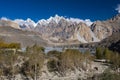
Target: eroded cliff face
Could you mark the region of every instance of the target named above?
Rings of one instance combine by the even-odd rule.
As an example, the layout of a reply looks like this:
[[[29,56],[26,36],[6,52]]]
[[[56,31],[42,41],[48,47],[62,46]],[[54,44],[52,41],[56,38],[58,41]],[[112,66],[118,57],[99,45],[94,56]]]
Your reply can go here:
[[[48,44],[58,44],[70,43],[68,44],[77,43],[85,43],[94,42],[98,42],[112,35],[113,33],[120,32],[120,14],[119,14],[114,17],[108,20],[104,21],[97,21],[93,22],[87,21],[86,22],[81,20],[75,19],[71,19],[65,18],[61,16],[50,17],[49,19],[45,20],[44,19],[40,20],[36,23],[30,19],[25,20],[27,21],[16,19],[18,20],[11,21],[13,20],[0,20],[0,26],[10,26],[16,29],[18,29],[24,31],[30,31],[31,33],[33,32],[39,35],[43,40],[47,41]]]
[[[77,25],[75,30],[74,33],[74,35],[70,38],[74,40],[75,40],[75,39],[81,42],[82,43],[95,42],[99,41],[98,37],[97,39],[96,37],[92,31],[91,31],[90,27],[89,27],[85,24],[83,23],[81,23]]]
[[[46,26],[39,27],[39,30],[37,27],[36,30],[43,35],[42,36],[42,37],[51,41],[61,42],[68,41],[75,41],[75,40],[80,42],[83,43],[91,42],[95,42],[99,41],[99,38],[98,40],[92,31],[91,31],[90,27],[89,27],[85,24],[84,23],[74,24],[69,24],[66,22],[62,22],[57,25],[58,26],[52,25],[52,27],[49,25],[45,27]]]
[[[86,23],[80,22],[74,22],[66,19],[62,17],[58,17],[57,15],[57,19],[58,19],[56,22],[56,17],[54,17],[47,23],[44,19],[44,22],[38,22],[40,23],[36,26],[35,31],[36,31],[42,34],[42,37],[46,39],[52,43],[57,42],[57,43],[62,42],[70,41],[71,42],[79,41],[81,43],[98,42],[108,37],[109,36],[110,36],[115,32],[116,32],[120,31],[120,14],[119,14],[114,17],[108,20],[104,21],[97,21],[95,22],[91,25],[87,25]]]
[[[108,25],[108,22],[104,22],[96,21],[96,22],[92,24],[91,29],[97,38],[101,40],[111,35],[112,35],[112,27],[109,23]]]
[[[43,22],[39,22],[39,23],[35,28],[34,30],[39,33],[42,34],[42,37],[52,43],[58,43],[60,42],[61,43],[69,41],[67,42],[74,42],[75,44],[75,40],[77,43],[77,41],[81,43],[96,42],[100,41],[94,34],[91,30],[90,26],[89,26],[86,24],[82,22],[79,22],[79,23],[66,20],[65,18],[59,18],[61,19],[56,22],[54,18],[53,18],[48,24],[45,20],[43,25]]]
[[[8,20],[0,20],[0,26],[10,26],[16,29],[20,29],[19,24],[16,23],[12,21]]]
[[[104,21],[98,21],[94,22],[91,26],[91,29],[95,35],[95,36],[101,40],[108,37],[109,35],[110,37],[113,33],[120,32],[120,14],[119,14],[114,17],[108,20]]]

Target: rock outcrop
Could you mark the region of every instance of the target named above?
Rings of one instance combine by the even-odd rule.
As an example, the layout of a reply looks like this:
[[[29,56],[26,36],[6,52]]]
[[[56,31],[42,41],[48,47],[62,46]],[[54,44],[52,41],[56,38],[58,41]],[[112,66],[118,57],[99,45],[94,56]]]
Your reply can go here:
[[[54,17],[50,17],[50,18],[46,20],[44,19],[40,20],[36,23],[30,19],[29,18],[26,20],[17,19],[13,21],[11,20],[0,20],[0,26],[10,26],[16,29],[18,29],[24,31],[30,31],[31,33],[35,32],[33,33],[39,34],[39,35],[43,40],[47,41],[48,44],[57,45],[66,44],[64,43],[70,44],[77,43],[75,44],[82,43],[98,42],[112,35],[113,33],[120,32],[120,14],[119,14],[114,17],[108,20],[104,21],[100,21],[90,22],[90,20],[83,20],[71,18],[64,18],[63,16],[59,16],[57,15]]]
[[[7,42],[12,42],[21,43],[21,46],[22,48],[36,44],[38,44],[42,46],[43,46],[47,45],[47,41],[43,40],[40,36],[40,34],[28,31],[23,31],[19,29],[16,29],[12,27],[8,26],[0,26],[0,38],[1,38]]]
[[[19,24],[16,23],[10,20],[0,20],[0,26],[10,26],[16,29],[20,29]]]

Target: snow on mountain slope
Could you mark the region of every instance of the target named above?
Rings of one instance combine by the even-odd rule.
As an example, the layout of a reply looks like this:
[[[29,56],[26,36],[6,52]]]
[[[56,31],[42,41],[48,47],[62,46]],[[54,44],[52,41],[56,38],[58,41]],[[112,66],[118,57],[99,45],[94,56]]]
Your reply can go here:
[[[10,26],[14,28],[31,31],[39,34],[40,37],[48,42],[53,43],[74,43],[78,41],[79,42],[83,43],[96,42],[100,41],[116,32],[119,32],[120,30],[120,14],[119,14],[114,17],[108,20],[104,21],[100,21],[92,22],[88,19],[84,20],[76,18],[68,18],[61,16],[56,15],[53,17],[48,18],[50,19],[42,19],[40,20],[36,23],[32,20],[29,18],[27,20],[19,19],[12,20],[5,18],[6,17],[1,18],[0,22],[0,26]]]
[[[22,29],[18,26],[20,25],[16,23],[11,20],[4,17],[3,16],[0,20],[0,26],[10,26],[16,29]]]
[[[68,18],[67,20],[72,22],[76,22],[77,24],[81,22],[82,22],[89,26],[93,24],[93,21],[92,23],[90,19],[81,20],[83,19],[73,18]]]
[[[21,19],[16,19],[12,21],[16,23],[17,23],[23,31],[24,30],[33,31],[41,34],[40,36],[45,40],[47,40],[49,42],[56,43],[57,41],[57,43],[61,42],[63,43],[69,41],[73,42],[76,41],[80,41],[82,43],[92,42],[96,42],[99,41],[99,40],[90,29],[89,25],[90,26],[93,22],[92,22],[88,19],[84,20],[76,18],[68,18],[61,16],[56,15],[53,17],[49,17],[51,18],[44,20],[46,19],[43,19],[39,20],[36,24],[34,21],[29,18],[25,20]],[[8,19],[6,18],[2,18],[5,19],[7,21]]]
[[[43,35],[41,36],[46,40],[53,42],[60,42],[62,43],[66,41],[78,41],[82,43],[92,42],[96,42],[100,40],[95,38],[97,37],[94,35],[93,34],[89,26],[93,23],[89,20],[82,20],[75,18],[66,18],[62,16],[55,15],[55,17],[50,17],[49,19],[45,20],[46,19],[39,20],[37,25],[34,30],[35,31]],[[78,37],[78,35],[79,31],[80,33]]]
[[[44,20],[46,19],[42,19],[37,22],[38,24],[45,25],[46,23],[46,25],[50,23],[51,22],[53,22],[57,24],[61,21],[59,20],[64,20],[69,22],[70,24],[71,22],[74,23],[80,24],[78,23],[82,22],[86,24],[89,26],[94,22],[90,21],[90,19],[86,19],[84,20],[76,18],[66,18],[62,16],[55,15],[54,17],[49,17],[51,18]]]
[[[89,27],[92,23],[94,22],[92,22],[88,19],[84,20],[76,18],[66,18],[62,16],[55,15],[54,17],[51,16],[50,18],[45,20],[45,19],[38,20],[38,22],[36,23],[32,20],[29,18],[25,19],[27,20],[19,19],[11,20],[5,17],[2,17],[1,20],[9,21],[7,20],[12,21],[16,23],[20,25],[18,26],[22,27],[20,28],[24,30],[24,29],[28,30],[26,29],[30,30],[34,29],[38,24],[42,25],[46,25],[46,26],[50,23],[56,23],[57,24],[61,21],[59,20],[64,20],[69,22],[70,23],[75,23],[79,24],[81,22],[87,24]]]
[[[34,29],[34,28],[36,25],[36,23],[32,20],[29,18],[27,20],[19,19],[15,19],[14,22],[16,22],[18,24],[20,24],[18,25],[22,28],[20,29],[26,30],[30,30]]]

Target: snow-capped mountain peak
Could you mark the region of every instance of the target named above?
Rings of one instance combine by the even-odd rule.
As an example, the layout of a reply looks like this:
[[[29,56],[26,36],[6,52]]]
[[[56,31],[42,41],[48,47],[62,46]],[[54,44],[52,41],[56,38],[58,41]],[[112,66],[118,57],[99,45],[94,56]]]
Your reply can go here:
[[[29,18],[27,18],[26,23],[33,25],[33,27],[36,27],[37,23],[36,23],[32,20]]]
[[[49,23],[45,23],[48,22],[44,19],[39,20],[36,24],[44,25]]]
[[[57,23],[58,24],[61,19],[65,19],[64,18],[63,16],[58,16],[57,14],[53,17],[49,17],[51,18],[47,19],[48,22],[52,22],[53,21]]]
[[[49,24],[51,22],[55,22],[56,24],[60,23],[58,22],[63,19],[63,20],[67,20],[65,21],[72,23],[70,22],[74,23],[78,23],[77,24],[81,22],[84,23],[89,26],[93,23],[90,19],[86,19],[84,20],[76,18],[66,18],[62,16],[60,16],[56,14],[54,17],[52,16],[48,19],[44,20],[46,19],[42,19],[38,21],[39,24],[44,25]]]
[[[38,24],[42,26],[48,26],[51,22],[53,24],[57,24],[57,26],[59,22],[63,20],[67,22],[68,24],[72,24],[76,23],[79,24],[81,22],[87,24],[89,27],[93,22],[90,21],[90,19],[82,20],[83,19],[73,18],[68,18],[61,16],[60,16],[56,14],[55,16],[51,16],[51,17],[47,19],[43,19],[39,20],[36,24],[32,19],[28,18],[25,20],[21,19],[17,19],[13,20],[12,21],[16,23],[20,26],[21,29],[25,29],[28,30],[26,29],[30,30],[36,28],[36,27]],[[2,17],[1,20],[11,20],[4,17]]]
[[[29,18],[25,19],[27,20],[19,19],[15,19],[14,21],[15,23],[16,21],[17,25],[18,23],[21,28],[22,29],[26,29],[30,30],[34,28],[34,26],[35,28],[37,24],[32,20]]]
[[[62,16],[55,15],[54,18],[52,15],[50,18],[46,19],[42,19],[37,22],[37,24],[44,25],[48,25],[50,22],[54,23],[54,21],[57,25],[61,19],[66,19]]]

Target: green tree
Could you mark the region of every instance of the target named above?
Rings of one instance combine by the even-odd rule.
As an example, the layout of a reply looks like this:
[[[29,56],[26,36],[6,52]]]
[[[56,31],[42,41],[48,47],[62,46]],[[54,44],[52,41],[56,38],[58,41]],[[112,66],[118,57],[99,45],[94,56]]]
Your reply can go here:
[[[82,59],[83,61],[82,57],[83,59],[81,52],[80,54],[79,50],[73,49],[67,49],[66,51],[61,54],[61,62],[60,60],[61,67],[60,65],[61,68],[59,69],[61,69],[63,73],[68,70],[72,70],[79,69],[81,67]]]
[[[96,50],[96,58],[98,59],[102,59],[103,57],[103,51],[104,49],[100,47],[97,47]]]
[[[118,70],[116,69],[120,68],[120,54],[116,52],[115,51],[112,55],[110,60],[112,64],[113,69]]]
[[[112,51],[111,51],[107,48],[106,47],[103,53],[103,55],[106,60],[110,60],[111,58]]]

